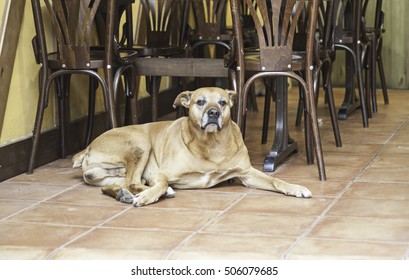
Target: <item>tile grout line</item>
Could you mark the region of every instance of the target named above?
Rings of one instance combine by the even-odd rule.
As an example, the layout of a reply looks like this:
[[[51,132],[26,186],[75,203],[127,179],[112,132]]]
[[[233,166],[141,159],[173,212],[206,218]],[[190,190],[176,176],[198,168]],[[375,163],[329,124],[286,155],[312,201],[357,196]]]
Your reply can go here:
[[[164,260],[168,260],[172,254],[180,248],[195,236],[199,233],[200,233],[208,226],[218,219],[245,198],[248,194],[249,193],[246,193],[240,196],[235,202],[231,204],[211,219],[201,227],[195,231],[193,232],[172,249],[170,250],[168,254],[165,255]]]
[[[64,193],[73,189],[79,185],[83,183],[81,182],[76,184],[75,184],[70,187],[67,188],[62,191],[55,194],[51,196],[34,203],[34,204],[31,205],[18,211],[0,219],[1,222],[6,221],[11,218],[21,213],[31,209],[60,195]],[[16,200],[19,201],[21,200]],[[20,201],[23,202],[25,201]]]
[[[89,228],[89,229],[75,237],[61,245],[56,248],[49,254],[47,256],[45,259],[49,260],[50,259],[67,246],[78,240],[96,229],[100,228],[100,227],[116,218],[117,217],[130,210],[136,208],[132,205],[122,210],[111,217],[103,221],[96,225]]]
[[[368,162],[350,181],[347,185],[334,199],[327,207],[311,224],[290,246],[283,255],[283,259],[287,259],[292,250],[296,247],[300,241],[304,240],[309,233],[323,220],[326,215],[331,209],[341,198],[349,189],[363,173],[380,154],[385,148],[385,147],[398,132],[409,122],[409,118],[398,128],[396,129],[388,139],[376,153],[372,157]],[[408,249],[408,256],[409,254],[409,247]]]

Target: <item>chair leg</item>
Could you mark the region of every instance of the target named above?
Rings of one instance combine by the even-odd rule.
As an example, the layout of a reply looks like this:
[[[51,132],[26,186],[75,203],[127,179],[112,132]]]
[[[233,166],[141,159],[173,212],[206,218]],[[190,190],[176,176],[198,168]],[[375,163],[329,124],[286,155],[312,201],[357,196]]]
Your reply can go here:
[[[141,77],[134,75],[132,70],[130,74],[129,80],[130,86],[131,84],[130,91],[131,91],[129,95],[130,103],[131,125],[132,124],[137,124],[138,122],[138,114],[137,103],[139,90],[140,78]]]
[[[374,113],[378,112],[377,102],[376,87],[376,40],[375,35],[374,35],[371,40],[370,47],[370,56],[371,54],[370,61],[370,72],[371,88],[372,104],[372,108]]]
[[[365,51],[363,63],[364,63],[364,68],[363,66],[365,77],[365,94],[366,106],[368,118],[372,118],[372,109],[371,104],[372,100],[371,95],[372,97],[371,90],[371,86],[370,63],[370,57],[368,56],[367,49]]]
[[[270,111],[272,99],[271,101],[271,92],[270,90],[266,90],[265,97],[264,108],[263,121],[262,134],[262,138],[261,142],[262,144],[266,144],[267,142],[268,133],[269,123]]]
[[[67,123],[67,119],[69,119],[69,103],[69,99],[70,85],[70,81],[71,75],[62,75],[55,79],[57,87],[58,106],[59,112],[60,138],[61,154],[61,158],[66,158],[66,145]]]
[[[315,150],[313,137],[312,130],[312,126],[311,117],[309,114],[309,110],[307,109],[308,110],[304,110],[304,124],[305,144],[305,149],[307,164],[310,165],[314,164],[314,154]],[[308,109],[307,101],[308,103],[306,95],[305,97],[305,92],[303,92],[304,98],[304,107]]]
[[[368,119],[367,106],[365,98],[364,90],[363,85],[362,70],[361,53],[360,48],[358,44],[356,44],[355,47],[355,73],[357,76],[359,90],[359,94],[361,105],[361,112],[362,116],[363,124],[364,127],[368,127]]]
[[[323,70],[323,75],[324,87],[329,108],[330,114],[336,145],[337,147],[341,147],[342,145],[341,137],[339,127],[336,109],[335,108],[335,102],[333,93],[331,80],[332,66],[332,62],[328,61],[326,66]]]
[[[30,155],[28,168],[26,174],[32,174],[34,169],[36,156],[37,156],[39,141],[44,113],[47,106],[48,100],[48,91],[49,85],[51,81],[47,80],[42,82],[42,85],[38,86],[40,87],[39,98],[37,108],[36,116],[34,124],[32,143],[32,146]]]
[[[383,66],[382,53],[382,39],[379,39],[377,50],[377,61],[380,79],[381,81],[382,90],[383,92],[384,104],[389,104],[389,101],[387,89],[385,75]]]
[[[150,77],[146,77],[147,88],[149,93],[150,93],[152,102],[152,122],[153,122],[157,121],[158,117],[158,97],[161,79],[161,77],[159,76],[154,76]]]
[[[301,124],[302,116],[304,109],[304,97],[300,86],[299,89],[299,98],[298,102],[297,111],[296,117],[295,126],[300,126]]]
[[[318,121],[315,103],[315,99],[313,85],[313,76],[312,78],[313,73],[310,72],[306,74],[306,80],[310,86],[308,87],[306,83],[304,87],[305,95],[305,103],[306,113],[310,116],[305,115],[306,123],[310,122],[314,145],[316,155],[320,181],[326,181],[326,174],[323,154],[320,135],[319,130]],[[307,126],[305,129],[307,130]]]
[[[91,77],[89,77],[89,95],[88,110],[87,127],[87,131],[85,143],[84,147],[87,147],[91,142],[93,132],[94,122],[95,109],[96,91],[98,86],[98,82],[95,78]]]

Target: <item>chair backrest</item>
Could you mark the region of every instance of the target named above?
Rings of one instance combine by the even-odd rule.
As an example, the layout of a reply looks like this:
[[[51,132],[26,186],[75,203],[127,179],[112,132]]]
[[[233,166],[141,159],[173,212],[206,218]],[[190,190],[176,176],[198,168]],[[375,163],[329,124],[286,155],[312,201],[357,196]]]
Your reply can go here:
[[[332,0],[334,3],[333,11],[334,15],[333,16],[335,21],[334,38],[334,43],[353,43],[349,40],[357,41],[361,34],[361,28],[362,0]]]
[[[191,0],[196,26],[195,35],[198,39],[203,40],[219,40],[221,34],[226,34],[226,0]]]
[[[172,46],[179,46],[183,40],[183,30],[185,22],[185,13],[188,2],[185,0],[140,0],[142,11],[140,20],[144,23],[137,23],[146,28],[146,35],[144,39],[147,47],[154,48],[158,48]]]
[[[311,1],[301,0],[244,0],[244,8],[248,10],[254,22],[255,29],[256,29],[259,48],[261,67],[263,71],[291,70],[288,65],[291,65],[292,59],[293,44],[295,33],[300,27],[300,19],[306,20],[308,18],[305,14],[302,16]]]
[[[334,40],[335,23],[334,12],[334,1],[330,0],[331,1],[320,1],[318,10],[317,21],[317,31],[320,45],[322,49],[328,50],[333,48]]]
[[[60,59],[64,68],[89,68],[90,64],[90,51],[91,29],[94,22],[95,15],[101,0],[44,0],[50,17],[57,41]]]
[[[376,2],[375,5],[373,13],[374,17],[374,23],[371,27],[378,29],[379,29],[383,28],[384,18],[384,13],[382,10],[382,1],[373,1],[371,2]],[[368,15],[367,11],[368,5],[371,1],[372,0],[363,0],[362,11],[362,17],[366,19],[367,19]]]

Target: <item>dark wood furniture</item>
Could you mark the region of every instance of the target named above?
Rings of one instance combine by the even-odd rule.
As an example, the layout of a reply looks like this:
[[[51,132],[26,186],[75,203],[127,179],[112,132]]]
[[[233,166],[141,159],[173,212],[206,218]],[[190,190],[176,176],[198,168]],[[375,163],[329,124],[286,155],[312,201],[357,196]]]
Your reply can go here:
[[[362,74],[363,69],[362,65],[361,32],[362,0],[332,0],[335,1],[334,7],[335,27],[334,39],[336,50],[344,50],[346,54],[345,63],[345,70],[346,74],[345,83],[345,94],[343,102],[339,109],[338,118],[341,120],[346,120],[348,115],[350,114],[358,108],[361,108],[362,121],[364,127],[368,127],[368,110],[364,89],[364,84]],[[355,75],[358,84],[359,100],[356,96],[355,91]],[[335,61],[335,56],[333,58]]]
[[[335,24],[334,1],[330,0],[321,0],[319,4],[316,32],[316,43],[314,49],[314,91],[316,98],[316,102],[318,103],[321,80],[321,73],[322,75],[322,85],[325,91],[325,100],[328,105],[336,147],[341,147],[342,143],[333,93],[331,78],[332,74],[332,68],[334,52],[334,32]],[[296,119],[296,124],[297,126],[301,125],[301,120],[304,108],[302,99],[300,97]]]
[[[32,147],[27,174],[33,173],[39,141],[44,112],[48,104],[49,93],[51,84],[55,82],[58,101],[58,108],[62,157],[65,157],[65,144],[67,120],[70,116],[67,110],[69,103],[70,83],[71,75],[75,74],[86,75],[90,77],[89,90],[88,132],[86,137],[85,146],[91,141],[94,112],[95,94],[98,84],[101,86],[110,127],[117,127],[117,122],[115,110],[114,88],[116,88],[113,77],[115,67],[113,59],[113,25],[106,25],[106,39],[102,46],[91,47],[91,29],[94,23],[96,13],[101,2],[100,0],[91,1],[73,0],[69,1],[59,0],[44,0],[47,10],[47,16],[51,19],[52,29],[57,41],[57,51],[49,52],[47,47],[43,21],[43,13],[41,7],[40,0],[31,0],[32,4],[36,34],[32,41],[36,61],[41,65],[39,81],[39,98],[37,112],[34,126]],[[102,69],[106,75],[99,74],[98,69]]]
[[[238,51],[244,54],[243,66],[246,72],[253,74],[244,83],[241,94],[241,102],[238,117],[238,123],[244,132],[247,106],[246,102],[249,89],[255,80],[261,78],[276,78],[278,85],[276,95],[276,120],[274,141],[270,152],[266,157],[264,163],[264,171],[272,172],[281,161],[298,149],[297,143],[289,137],[287,126],[287,77],[297,80],[304,90],[306,129],[306,150],[313,146],[316,154],[320,180],[326,180],[326,176],[316,111],[313,86],[313,53],[316,21],[319,1],[290,0],[286,1],[276,0],[261,1],[255,0],[245,0],[257,33],[258,47],[251,51],[243,49]],[[303,12],[308,12],[308,29],[305,50],[305,57],[293,55],[293,41],[296,28]],[[231,11],[238,11],[240,6],[239,0],[232,0],[233,6]],[[305,79],[295,72],[305,71]],[[315,145],[310,145],[312,140]]]

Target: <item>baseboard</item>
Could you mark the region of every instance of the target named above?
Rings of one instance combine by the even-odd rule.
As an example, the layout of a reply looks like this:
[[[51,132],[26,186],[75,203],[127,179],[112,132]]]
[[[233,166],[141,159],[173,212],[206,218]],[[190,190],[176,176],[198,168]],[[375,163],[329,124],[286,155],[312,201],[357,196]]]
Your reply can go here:
[[[27,171],[32,142],[31,138],[11,143],[0,148],[0,182],[25,172]],[[38,152],[35,168],[61,158],[61,152],[59,130],[57,127],[41,133]],[[66,151],[67,155],[72,154],[84,148],[84,144],[86,132],[86,117],[70,123],[67,128],[67,140]],[[174,110],[172,106],[175,98],[179,92],[178,89],[172,88],[159,94],[159,117],[169,114]],[[139,100],[137,105],[139,114],[138,119],[140,123],[145,123],[151,121],[151,99],[148,97]],[[107,118],[105,113],[100,113],[95,116],[93,135],[94,138],[107,130]]]

